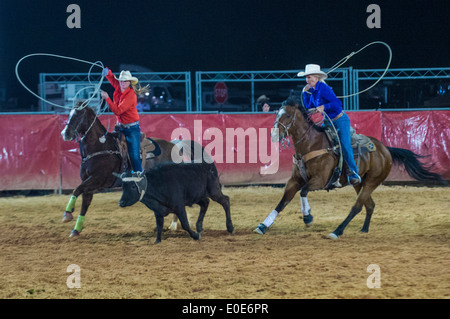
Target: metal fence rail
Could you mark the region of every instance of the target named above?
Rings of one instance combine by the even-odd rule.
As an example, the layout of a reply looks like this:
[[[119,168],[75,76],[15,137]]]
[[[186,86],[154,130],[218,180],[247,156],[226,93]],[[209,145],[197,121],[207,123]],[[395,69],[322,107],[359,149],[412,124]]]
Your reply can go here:
[[[290,83],[297,82],[300,86],[303,80],[297,76],[298,70],[273,70],[269,71],[195,71],[195,84],[192,83],[191,72],[144,72],[134,73],[143,84],[150,84],[161,83],[170,85],[175,83],[183,93],[182,107],[171,111],[186,112],[208,112],[205,108],[205,93],[211,94],[211,87],[213,83],[221,82],[238,84],[245,88],[245,93],[248,97],[250,108],[246,111],[257,112],[256,94],[262,83],[266,84],[283,82]],[[340,96],[345,110],[360,110],[361,100],[366,101],[361,95],[356,94],[370,81],[376,82],[383,74],[384,69],[354,69],[350,67],[337,69],[328,76],[327,82],[336,83],[336,94]],[[388,90],[392,89],[394,81],[396,86],[404,85],[405,80],[436,81],[443,80],[441,96],[450,90],[450,68],[401,68],[388,70],[383,79],[375,88],[368,92],[379,90],[385,102],[384,109],[406,109],[405,106],[394,106],[388,99]],[[80,87],[89,85],[91,80],[94,84],[102,78],[99,73],[90,73],[90,79],[86,73],[41,73],[39,94],[45,99],[51,99],[55,92],[63,88],[69,93],[74,91],[74,87]],[[46,103],[41,103],[40,112],[53,111]],[[450,109],[450,105],[439,105],[440,109]],[[61,102],[66,103],[70,101],[70,96],[66,96]],[[414,105],[414,108],[426,108],[424,104]],[[414,85],[421,85],[426,82],[418,82]],[[67,88],[72,85],[71,91]],[[361,106],[368,108],[367,104]],[[195,100],[195,108],[192,104]]]
[[[40,96],[47,100],[56,90],[62,92],[61,88],[67,90],[69,85],[77,87],[87,86],[93,83],[98,83],[101,79],[101,74],[97,73],[85,74],[87,73],[40,73],[40,84],[39,86]],[[192,90],[191,85],[191,76],[190,72],[136,72],[132,74],[137,76],[142,84],[176,84],[184,85],[185,103],[187,113],[188,112],[192,111],[192,99],[191,94]],[[41,102],[40,107],[40,111],[50,111],[49,106],[46,102]],[[69,103],[72,96],[66,94],[65,98],[62,99],[61,103]],[[93,102],[100,102],[100,97],[98,96],[92,99]],[[84,93],[87,94],[93,93],[88,91]]]
[[[197,111],[203,111],[203,89],[205,83],[218,82],[245,82],[250,84],[250,90],[252,112],[257,112],[257,107],[255,101],[255,83],[266,82],[299,82],[302,80],[297,76],[298,70],[281,70],[277,71],[218,71],[214,72],[210,71],[206,72],[202,71],[196,71],[196,99]],[[331,77],[328,78],[327,81],[337,81],[341,82],[343,89],[343,95],[347,95],[349,91],[349,76],[351,73],[351,68],[342,68],[334,71]],[[347,101],[344,101],[344,107],[347,107]]]

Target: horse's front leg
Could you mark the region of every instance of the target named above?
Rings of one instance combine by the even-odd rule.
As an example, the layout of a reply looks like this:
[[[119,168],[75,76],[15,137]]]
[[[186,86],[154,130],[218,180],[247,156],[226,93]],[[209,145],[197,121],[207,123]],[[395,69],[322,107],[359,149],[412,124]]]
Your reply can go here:
[[[254,231],[259,234],[265,234],[268,228],[274,223],[275,219],[282,210],[288,205],[295,195],[304,185],[303,179],[299,179],[294,177],[291,177],[286,185],[284,193],[282,198],[276,207],[266,218],[262,223],[260,223]]]
[[[64,223],[69,222],[73,220],[73,213],[75,206],[75,205],[77,198],[78,197],[73,194],[70,199],[67,205],[64,213],[63,216],[62,222]]]
[[[70,199],[63,217],[63,222],[70,222],[73,218],[73,213],[75,206],[76,201],[79,195],[83,194],[83,197],[81,211],[76,223],[74,230],[71,233],[70,238],[79,235],[83,226],[85,215],[92,200],[93,193],[98,187],[98,181],[90,176],[82,182],[74,191]]]
[[[74,190],[64,212],[62,222],[67,223],[65,222],[69,222],[73,220],[73,214],[76,202],[80,194],[84,193],[85,191],[89,186],[92,182],[92,177],[88,177],[87,179],[83,180],[81,184],[75,189]]]
[[[77,221],[73,230],[71,231],[70,238],[78,236],[83,228],[86,213],[92,201],[93,197],[93,193],[91,192],[84,192],[82,195],[82,205],[81,209],[80,214],[77,219]]]
[[[313,217],[311,213],[311,208],[308,201],[307,196],[309,190],[307,186],[304,186],[301,190],[300,194],[300,198],[301,210],[303,217],[303,221],[306,227],[308,227],[312,225],[313,221]]]

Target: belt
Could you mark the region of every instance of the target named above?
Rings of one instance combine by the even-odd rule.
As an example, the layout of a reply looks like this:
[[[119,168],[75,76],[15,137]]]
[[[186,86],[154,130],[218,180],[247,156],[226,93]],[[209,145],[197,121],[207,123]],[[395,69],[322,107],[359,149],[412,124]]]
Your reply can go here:
[[[125,128],[129,128],[136,125],[139,125],[139,121],[135,121],[137,122],[127,123],[129,124],[124,124],[117,122],[116,126],[122,127]]]
[[[332,119],[332,121],[336,121],[337,120],[341,117],[343,116],[344,112],[341,112],[341,113],[336,116],[336,117]]]

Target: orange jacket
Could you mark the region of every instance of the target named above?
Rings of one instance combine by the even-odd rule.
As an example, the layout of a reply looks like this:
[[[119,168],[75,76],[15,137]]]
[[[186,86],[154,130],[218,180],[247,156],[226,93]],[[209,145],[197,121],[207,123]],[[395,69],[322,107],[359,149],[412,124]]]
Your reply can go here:
[[[137,97],[134,91],[131,86],[127,88],[124,92],[121,92],[119,81],[115,77],[110,69],[106,77],[111,84],[115,90],[113,96],[113,101],[108,97],[106,100],[111,110],[116,116],[118,122],[124,124],[128,124],[139,120],[139,115],[136,107],[137,105]]]

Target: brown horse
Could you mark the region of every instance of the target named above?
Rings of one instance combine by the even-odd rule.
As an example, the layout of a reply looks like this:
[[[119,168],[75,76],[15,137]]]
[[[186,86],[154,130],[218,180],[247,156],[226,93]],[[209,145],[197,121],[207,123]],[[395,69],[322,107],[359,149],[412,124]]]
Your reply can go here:
[[[288,181],[282,198],[270,216],[271,223],[293,198],[298,191],[302,189],[302,196],[306,196],[307,192],[310,191],[335,188],[337,184],[333,177],[340,160],[339,152],[335,152],[337,148],[330,140],[325,132],[325,128],[317,126],[311,119],[311,114],[303,106],[299,106],[293,99],[289,99],[278,111],[272,134],[272,142],[279,142],[291,135],[295,151],[295,156],[300,164],[294,165],[291,177]],[[405,149],[388,147],[373,137],[368,137],[372,145],[373,151],[359,154],[359,173],[362,179],[361,183],[354,186],[357,195],[357,199],[346,219],[328,237],[336,239],[343,234],[345,228],[356,215],[361,211],[364,205],[366,209],[366,217],[361,231],[368,233],[371,217],[374,210],[375,204],[371,196],[372,192],[386,179],[390,172],[393,162],[404,165],[409,175],[418,181],[437,181],[445,183],[440,175],[430,171],[430,167],[423,166],[418,159],[423,157]],[[339,183],[344,186],[348,184],[344,170],[340,170]],[[254,230],[261,234],[265,233],[268,227],[264,222]],[[312,216],[308,217],[312,223]]]
[[[82,182],[79,186],[74,189],[73,193],[64,213],[63,222],[69,222],[73,220],[73,213],[77,197],[82,194],[82,201],[81,210],[75,226],[71,233],[70,237],[78,236],[82,230],[85,216],[93,198],[94,192],[105,188],[121,187],[121,182],[113,173],[121,173],[130,167],[126,145],[125,137],[121,134],[114,132],[110,134],[102,124],[93,110],[89,107],[84,107],[80,104],[70,112],[68,121],[61,133],[64,140],[69,141],[75,141],[81,136],[78,142],[82,159],[80,169],[80,175]],[[147,170],[160,163],[167,162],[172,162],[172,150],[178,141],[170,142],[162,139],[152,138],[154,144],[158,146],[158,152],[157,156],[147,159],[145,163],[144,169]],[[177,145],[176,154],[180,153]]]

